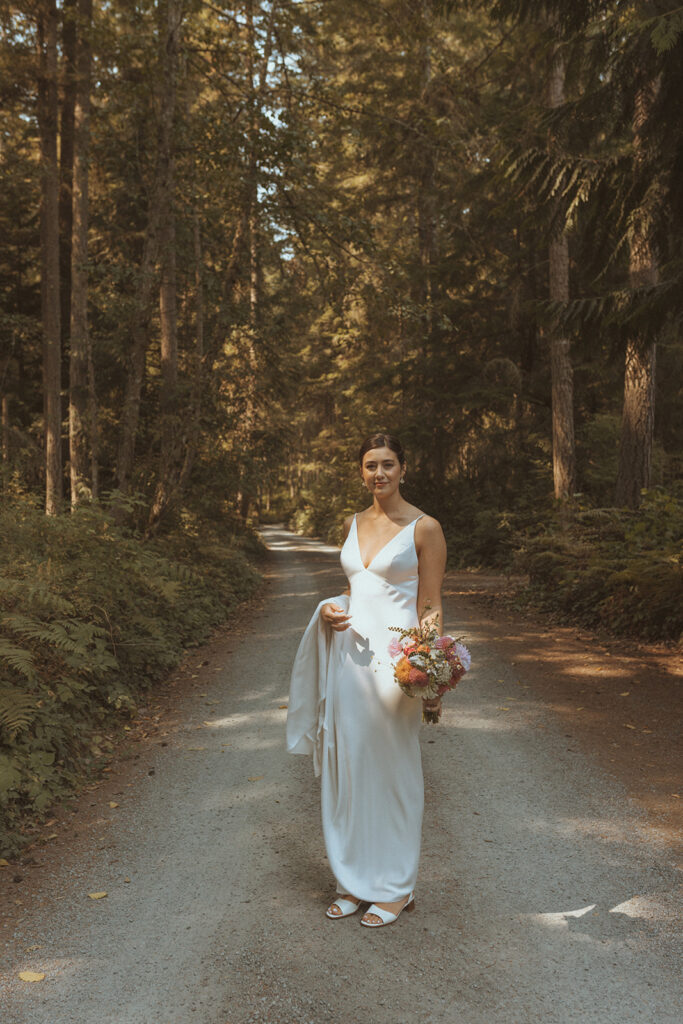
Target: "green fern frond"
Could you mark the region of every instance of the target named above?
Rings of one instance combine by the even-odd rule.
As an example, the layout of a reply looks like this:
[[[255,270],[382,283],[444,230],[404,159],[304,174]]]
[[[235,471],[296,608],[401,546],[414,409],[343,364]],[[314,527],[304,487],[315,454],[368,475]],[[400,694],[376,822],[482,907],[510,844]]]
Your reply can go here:
[[[31,695],[22,693],[14,688],[0,689],[0,728],[6,732],[11,742],[19,732],[24,731],[29,728],[36,705],[35,698]]]
[[[31,684],[36,683],[36,674],[33,661],[33,657],[30,651],[12,644],[4,639],[0,638],[0,660],[4,662],[21,675]]]

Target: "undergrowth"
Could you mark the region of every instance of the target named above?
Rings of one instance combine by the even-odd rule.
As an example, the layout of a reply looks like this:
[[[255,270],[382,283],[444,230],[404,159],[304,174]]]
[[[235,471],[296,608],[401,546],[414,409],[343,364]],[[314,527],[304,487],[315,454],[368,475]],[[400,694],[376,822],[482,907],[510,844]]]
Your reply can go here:
[[[655,489],[644,493],[641,507],[636,511],[620,508],[592,508],[580,503],[538,519],[532,527],[517,535],[518,548],[512,560],[512,568],[529,574],[528,596],[534,604],[560,615],[562,620],[605,630],[614,635],[652,641],[679,641],[683,635],[683,565],[681,559],[683,535],[683,501],[674,493]]]
[[[113,747],[112,730],[133,716],[144,692],[168,674],[185,648],[199,644],[258,585],[259,577],[246,556],[257,552],[258,540],[234,526],[224,533],[181,519],[171,532],[149,542],[119,526],[106,507],[88,507],[57,517],[48,517],[25,502],[0,510],[0,855],[10,856],[21,848],[32,825],[54,804],[67,797]]]

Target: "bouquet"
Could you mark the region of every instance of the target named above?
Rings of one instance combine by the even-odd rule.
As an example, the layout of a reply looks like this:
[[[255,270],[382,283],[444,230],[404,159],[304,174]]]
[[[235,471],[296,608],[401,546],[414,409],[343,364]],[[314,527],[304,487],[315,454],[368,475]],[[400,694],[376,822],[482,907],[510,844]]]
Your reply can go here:
[[[391,658],[400,657],[394,668],[394,676],[402,691],[411,697],[434,698],[454,688],[470,667],[471,657],[467,647],[457,638],[448,635],[440,636],[436,625],[432,623],[409,628],[388,627],[399,634],[399,638],[392,638],[388,650]],[[438,722],[441,714],[441,708],[437,711],[423,710],[423,721],[434,725]]]

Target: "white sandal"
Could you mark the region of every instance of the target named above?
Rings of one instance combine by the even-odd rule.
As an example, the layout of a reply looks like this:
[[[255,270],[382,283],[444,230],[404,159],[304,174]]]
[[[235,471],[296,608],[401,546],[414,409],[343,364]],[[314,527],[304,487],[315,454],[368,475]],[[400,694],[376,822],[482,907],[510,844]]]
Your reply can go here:
[[[356,903],[352,900],[344,898],[340,896],[329,906],[326,912],[326,916],[331,919],[338,919],[352,915],[360,908],[362,900]],[[337,906],[341,912],[337,914],[330,912],[333,906]]]
[[[381,923],[377,923],[364,920],[365,914],[361,920],[362,926],[378,928],[395,922],[403,911],[412,912],[415,908],[414,892],[410,892],[407,900],[397,913],[395,914],[373,904],[366,910],[366,915],[371,914],[380,918]]]

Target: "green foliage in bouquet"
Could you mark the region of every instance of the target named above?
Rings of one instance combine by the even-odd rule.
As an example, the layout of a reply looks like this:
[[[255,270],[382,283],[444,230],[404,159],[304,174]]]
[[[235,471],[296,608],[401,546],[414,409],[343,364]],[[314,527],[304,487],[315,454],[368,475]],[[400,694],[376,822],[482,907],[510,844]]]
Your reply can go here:
[[[245,548],[254,553],[253,535],[197,527],[189,515],[170,533],[148,542],[119,526],[106,507],[84,507],[69,515],[48,517],[23,501],[0,512],[0,697],[0,852],[6,855],[18,851],[33,823],[53,804],[67,796],[84,777],[95,770],[113,746],[113,730],[134,716],[142,694],[176,665],[184,648],[197,644],[256,588],[259,578],[246,557]]]

